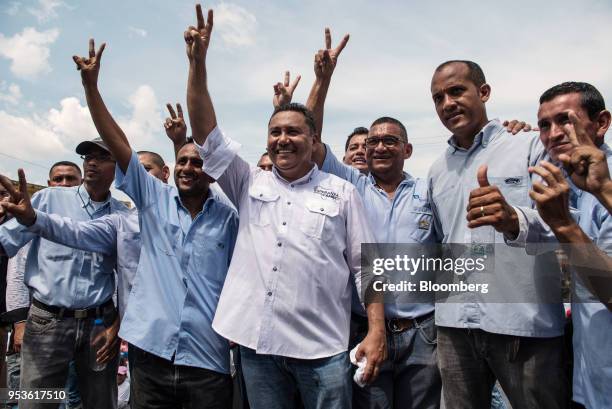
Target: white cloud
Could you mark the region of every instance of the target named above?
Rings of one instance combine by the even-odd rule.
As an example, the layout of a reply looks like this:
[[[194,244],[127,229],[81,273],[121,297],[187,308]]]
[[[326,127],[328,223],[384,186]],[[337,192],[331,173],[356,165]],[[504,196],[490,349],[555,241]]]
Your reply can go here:
[[[131,26],[128,26],[128,31],[129,31],[131,35],[135,35],[139,36],[143,38],[147,37],[147,31],[143,29]]]
[[[5,9],[5,13],[11,16],[16,16],[19,11],[21,4],[17,1],[14,1],[10,2],[8,7]]]
[[[230,3],[222,3],[215,8],[215,17],[214,15],[215,30],[221,38],[224,45],[228,48],[247,46],[251,45],[255,43],[255,35],[257,27],[257,21],[255,16],[245,9],[237,5]]]
[[[6,37],[0,32],[0,56],[11,60],[11,72],[16,76],[22,78],[32,78],[51,71],[48,61],[50,53],[49,46],[56,40],[59,35],[59,30],[55,28],[41,32],[31,27],[27,27],[22,32],[10,37]]]
[[[151,140],[152,135],[158,133],[162,127],[162,119],[158,101],[154,91],[150,85],[140,85],[137,89],[128,99],[129,105],[132,110],[130,117],[119,118],[118,122],[132,145],[137,148],[138,147],[147,146]]]
[[[56,9],[62,6],[67,6],[64,2],[60,0],[39,0],[37,6],[34,8],[28,8],[28,12],[37,18],[39,23],[43,23],[58,17]]]
[[[78,99],[74,97],[69,97],[61,100],[59,110],[54,108],[50,109],[46,117],[51,131],[60,136],[62,143],[69,148],[86,139],[92,139],[99,136],[92,121],[88,108],[81,105]]]
[[[4,110],[0,110],[0,144],[4,153],[18,158],[44,163],[72,153],[77,143],[83,140],[92,139],[98,136],[86,105],[82,105],[76,97],[68,97],[61,100],[58,108],[53,108],[42,115],[35,114],[22,116],[14,115]],[[135,148],[139,146],[146,146],[154,133],[158,133],[162,122],[156,97],[151,87],[147,85],[141,85],[128,99],[132,111],[131,114],[118,120],[122,128]]]
[[[66,151],[60,136],[52,131],[49,126],[46,126],[46,120],[36,115],[25,117],[14,116],[0,109],[0,143],[4,152],[10,153],[14,157],[32,159],[32,158],[41,159],[49,157],[50,153],[61,153]]]
[[[21,89],[20,89],[19,85],[13,83],[9,85],[3,80],[0,84],[0,101],[3,101],[12,105],[16,105],[22,97]]]

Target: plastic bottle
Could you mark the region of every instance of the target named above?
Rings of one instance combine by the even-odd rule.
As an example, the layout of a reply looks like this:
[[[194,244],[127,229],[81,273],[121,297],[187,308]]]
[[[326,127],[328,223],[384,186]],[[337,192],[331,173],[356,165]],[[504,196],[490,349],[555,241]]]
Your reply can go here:
[[[97,362],[97,353],[102,347],[106,343],[106,338],[104,335],[105,327],[102,319],[99,318],[94,321],[94,324],[90,334],[89,362],[90,368],[94,371],[103,371],[106,367],[106,363],[101,364]]]

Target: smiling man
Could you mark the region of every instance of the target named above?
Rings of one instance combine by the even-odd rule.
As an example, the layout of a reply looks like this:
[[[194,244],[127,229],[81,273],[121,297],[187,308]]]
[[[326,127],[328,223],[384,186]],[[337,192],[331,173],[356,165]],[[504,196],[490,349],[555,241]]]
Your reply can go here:
[[[368,128],[357,128],[347,143],[348,149],[342,164],[327,147],[316,143],[312,158],[323,170],[339,177],[354,185],[364,201],[365,210],[377,243],[429,244],[439,241],[433,228],[431,208],[427,199],[427,186],[424,180],[415,178],[403,170],[405,163],[413,153],[405,127],[399,120],[389,117],[377,118]],[[385,301],[386,336],[390,359],[382,364],[379,378],[363,388],[353,384],[353,407],[360,409],[424,408],[434,409],[440,406],[441,383],[436,354],[436,329],[434,323],[434,293],[416,295],[408,292],[401,300],[389,299]],[[315,79],[307,103],[314,113],[318,133],[322,130],[325,99],[340,52],[348,39],[347,35],[337,48],[331,48],[331,33],[326,29],[326,48],[318,51],[315,57]],[[355,295],[352,307],[350,345],[355,346],[363,340],[369,329],[369,322]],[[357,282],[356,293],[364,291]]]
[[[535,252],[541,243],[556,239],[566,252],[573,275],[572,310],[574,363],[573,384],[573,400],[587,408],[603,408],[612,407],[612,399],[608,389],[612,382],[612,359],[610,337],[612,330],[612,238],[612,218],[609,212],[596,198],[599,190],[593,174],[589,180],[575,168],[567,180],[562,171],[551,163],[543,161],[531,170],[543,179],[534,183],[531,195],[537,205],[539,214],[548,226],[542,225],[533,212],[525,211],[528,221],[526,235],[528,253]],[[553,86],[541,95],[538,113],[538,124],[540,128],[540,138],[553,162],[567,161],[576,151],[588,147],[599,150],[600,160],[607,157],[608,167],[612,158],[612,150],[603,140],[610,126],[612,118],[599,91],[590,84],[581,82],[567,82]],[[570,206],[578,210],[578,217],[571,217]],[[592,189],[594,195],[583,190]]]
[[[356,169],[363,173],[368,174],[368,166],[366,160],[366,139],[368,135],[368,129],[364,127],[357,127],[349,135],[345,144],[345,153],[343,159],[342,158],[343,163]]]
[[[229,342],[213,331],[211,324],[232,253],[238,226],[237,216],[231,208],[220,201],[209,189],[210,177],[203,172],[202,161],[194,144],[189,140],[177,151],[174,177],[176,188],[168,185],[147,172],[130,146],[127,138],[106,108],[98,88],[98,78],[104,43],[96,53],[93,40],[90,40],[89,58],[73,57],[81,75],[90,114],[100,134],[117,160],[116,173],[117,187],[131,197],[139,211],[140,230],[142,247],[135,280],[119,334],[131,345],[133,408],[229,408],[231,404],[231,379],[229,375]]]
[[[250,405],[254,409],[291,408],[298,388],[306,409],[351,408],[351,383],[349,375],[348,341],[352,279],[362,279],[360,262],[362,242],[373,242],[360,197],[353,186],[338,178],[320,171],[310,160],[316,133],[312,114],[304,106],[297,104],[282,105],[275,109],[268,123],[267,149],[273,164],[272,172],[253,169],[236,154],[239,145],[222,134],[218,127],[213,105],[207,88],[206,59],[212,26],[212,10],[206,24],[198,6],[198,28],[190,27],[185,33],[190,67],[187,103],[193,134],[203,159],[206,172],[218,182],[240,213],[241,221],[236,248],[212,326],[218,333],[240,345],[242,364]],[[373,302],[367,306],[370,330],[358,353],[367,357],[366,382],[374,377],[385,355],[383,307]]]

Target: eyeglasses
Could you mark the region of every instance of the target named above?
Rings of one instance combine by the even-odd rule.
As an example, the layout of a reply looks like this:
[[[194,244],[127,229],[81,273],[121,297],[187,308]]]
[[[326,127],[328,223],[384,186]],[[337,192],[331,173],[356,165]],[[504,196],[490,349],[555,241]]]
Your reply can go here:
[[[384,146],[389,148],[394,147],[403,141],[396,137],[392,136],[385,136],[383,137],[370,137],[366,138],[365,143],[368,148],[376,148],[381,141]]]
[[[114,159],[109,155],[91,155],[87,154],[89,155],[81,155],[80,158],[85,161],[90,161],[95,160],[99,162],[111,161],[114,162]]]

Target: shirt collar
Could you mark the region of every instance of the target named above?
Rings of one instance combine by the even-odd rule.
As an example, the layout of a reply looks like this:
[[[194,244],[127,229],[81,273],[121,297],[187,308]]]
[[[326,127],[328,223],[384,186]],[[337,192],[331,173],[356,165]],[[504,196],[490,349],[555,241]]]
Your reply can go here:
[[[499,135],[506,130],[498,119],[494,119],[489,121],[475,137],[472,145],[467,149],[460,147],[457,143],[454,135],[449,138],[447,142],[452,150],[451,154],[458,152],[456,151],[467,152],[475,151],[480,145],[484,149]]]
[[[402,172],[404,177],[403,179],[398,186],[398,188],[403,185],[405,185],[412,186],[415,182],[415,178],[411,175],[406,172]],[[377,186],[377,182],[374,176],[370,173],[369,172],[368,177],[371,183],[375,186]]]
[[[112,196],[109,191],[106,199],[100,207],[96,210],[92,203],[92,201],[88,192],[83,183],[77,187],[77,194],[81,200],[81,207],[85,209],[90,208],[96,212],[105,208],[110,205],[112,211],[114,210],[112,204],[113,204],[112,200]]]
[[[310,182],[315,178],[319,171],[317,164],[313,164],[313,167],[302,177],[296,180],[290,182],[283,178],[278,172],[275,166],[273,167],[272,172],[275,177],[280,181],[285,184],[297,185],[301,185],[306,184]]]
[[[200,213],[207,211],[214,201],[218,201],[219,199],[218,197],[212,190],[209,185],[207,196]],[[188,212],[187,208],[183,205],[177,188],[172,185],[172,193],[178,207],[183,209]]]

